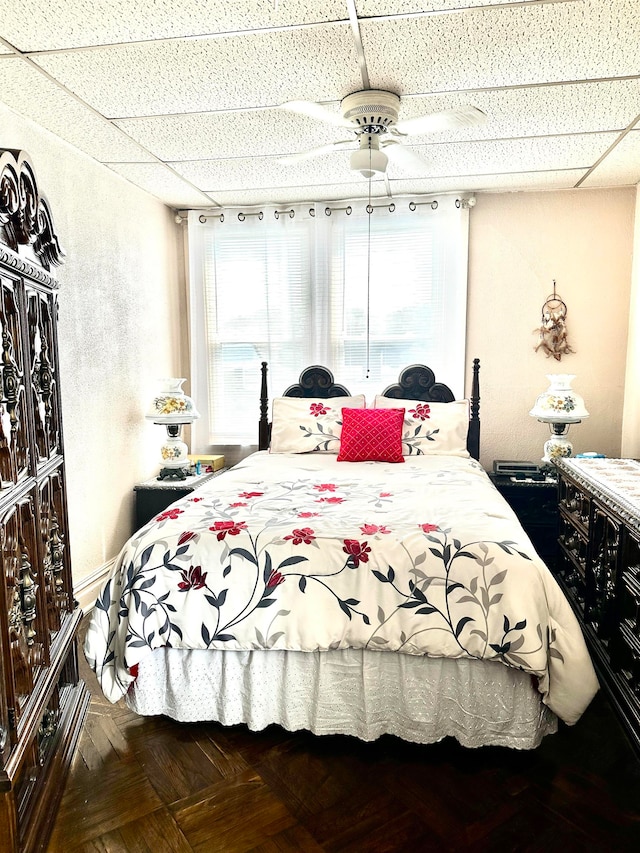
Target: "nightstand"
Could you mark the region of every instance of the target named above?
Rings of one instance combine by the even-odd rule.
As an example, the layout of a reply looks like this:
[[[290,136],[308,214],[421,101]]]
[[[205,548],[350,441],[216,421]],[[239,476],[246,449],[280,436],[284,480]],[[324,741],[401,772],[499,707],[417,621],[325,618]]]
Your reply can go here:
[[[504,474],[497,474],[489,472],[489,477],[499,491],[513,509],[539,555],[550,568],[554,569],[557,558],[557,543],[559,514],[558,505],[558,488],[557,477],[550,475],[546,480],[516,479]]]
[[[190,494],[195,490],[227,470],[225,467],[215,471],[187,477],[183,480],[160,480],[153,478],[134,486],[135,498],[135,530],[139,529],[151,519],[159,514],[175,501]]]

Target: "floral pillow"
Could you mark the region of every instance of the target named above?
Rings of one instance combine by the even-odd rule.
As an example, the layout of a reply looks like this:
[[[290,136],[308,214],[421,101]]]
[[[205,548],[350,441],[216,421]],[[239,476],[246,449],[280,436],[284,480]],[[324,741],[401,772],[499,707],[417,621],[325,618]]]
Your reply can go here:
[[[342,428],[342,407],[364,409],[365,405],[365,395],[358,395],[353,397],[335,397],[326,399],[285,397],[274,398],[272,409],[272,424],[270,453],[291,453],[318,452],[338,454]]]
[[[469,424],[469,402],[464,400],[447,403],[429,403],[416,400],[400,400],[377,395],[374,402],[374,408],[397,408],[399,404],[405,407],[402,442],[404,456],[425,454],[434,455],[452,455],[465,457],[469,456],[466,444]]]

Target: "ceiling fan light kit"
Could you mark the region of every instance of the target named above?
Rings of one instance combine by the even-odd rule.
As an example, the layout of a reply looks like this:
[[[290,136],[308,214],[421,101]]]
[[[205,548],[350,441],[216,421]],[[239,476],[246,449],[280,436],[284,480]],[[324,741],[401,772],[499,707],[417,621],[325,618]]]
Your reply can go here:
[[[384,152],[380,150],[377,138],[369,134],[363,134],[360,138],[360,146],[359,150],[353,152],[350,157],[350,168],[355,171],[359,171],[365,178],[372,178],[385,173],[388,162],[388,157]]]

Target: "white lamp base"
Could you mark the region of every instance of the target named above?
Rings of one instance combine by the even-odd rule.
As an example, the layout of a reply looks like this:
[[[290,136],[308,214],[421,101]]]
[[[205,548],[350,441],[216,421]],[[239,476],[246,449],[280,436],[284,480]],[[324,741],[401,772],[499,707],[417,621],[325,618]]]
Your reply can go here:
[[[557,435],[553,435],[544,443],[544,455],[541,460],[546,463],[551,463],[555,462],[559,459],[564,458],[571,457],[573,452],[573,447],[571,443],[565,436]]]

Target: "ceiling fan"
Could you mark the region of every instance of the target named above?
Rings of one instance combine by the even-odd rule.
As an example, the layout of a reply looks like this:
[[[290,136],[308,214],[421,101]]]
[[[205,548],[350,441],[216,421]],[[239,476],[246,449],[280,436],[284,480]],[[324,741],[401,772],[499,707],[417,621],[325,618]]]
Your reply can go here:
[[[358,148],[351,154],[350,163],[351,170],[359,171],[366,179],[385,174],[389,160],[409,170],[424,169],[426,160],[409,147],[402,145],[401,138],[414,134],[423,134],[456,129],[477,125],[486,121],[486,114],[474,106],[466,105],[409,119],[404,121],[398,121],[399,110],[401,99],[397,94],[383,90],[369,89],[350,94],[341,101],[341,115],[311,101],[295,100],[281,104],[280,108],[301,114],[354,132],[356,137],[320,146],[303,152],[285,155],[277,160],[282,163],[296,163],[337,150],[353,148],[357,142]]]

